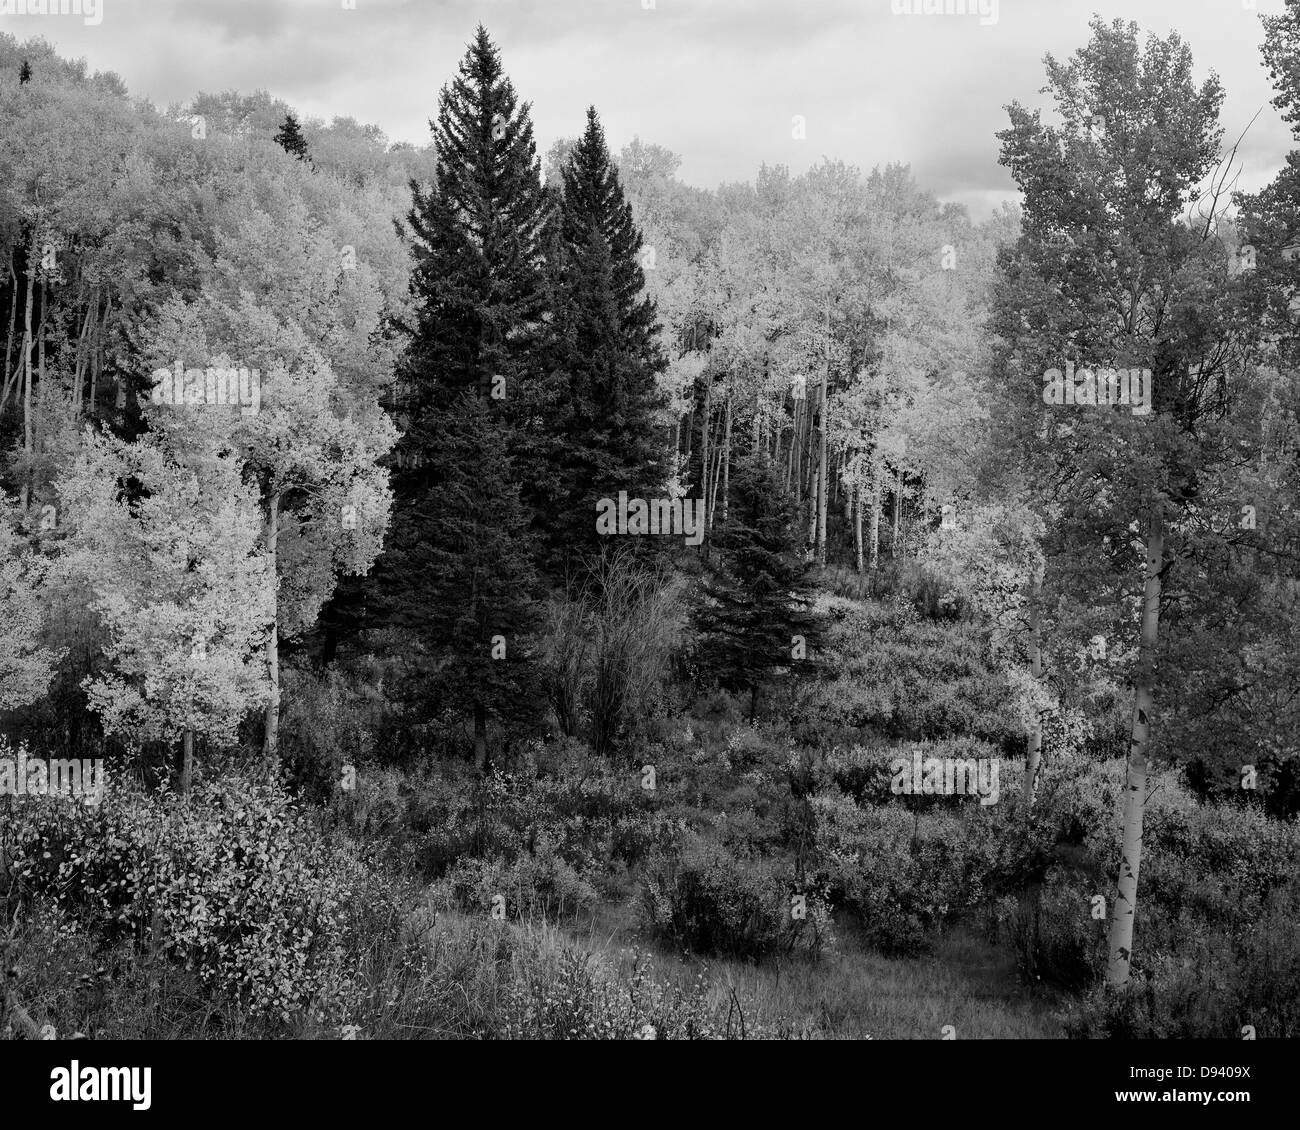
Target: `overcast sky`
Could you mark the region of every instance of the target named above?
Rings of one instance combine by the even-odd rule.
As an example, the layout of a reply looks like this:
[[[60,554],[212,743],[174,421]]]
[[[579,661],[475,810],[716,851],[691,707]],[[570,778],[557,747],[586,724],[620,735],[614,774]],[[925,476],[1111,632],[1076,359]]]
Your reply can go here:
[[[637,135],[680,153],[682,179],[703,186],[752,178],[761,162],[785,163],[797,172],[826,155],[866,168],[889,161],[909,161],[920,181],[944,199],[966,203],[978,219],[1015,193],[997,158],[996,130],[1006,126],[1006,102],[1039,103],[1045,51],[1063,58],[1086,41],[1091,14],[1129,19],[1161,36],[1176,28],[1193,49],[1198,81],[1215,70],[1227,88],[1223,122],[1230,140],[1262,109],[1243,146],[1243,189],[1266,184],[1296,141],[1269,102],[1272,92],[1260,55],[1260,14],[1281,12],[1281,0],[999,0],[996,22],[983,23],[979,15],[895,15],[890,0],[656,0],[653,11],[641,7],[651,0],[356,0],[352,11],[339,0],[104,0],[103,22],[88,27],[80,16],[0,15],[0,29],[21,39],[43,33],[64,56],[85,57],[91,70],[116,70],[132,90],[162,106],[201,91],[268,89],[308,116],[350,116],[380,125],[391,139],[426,144],[439,88],[450,77],[478,21],[488,26],[519,94],[531,102],[542,154],[555,138],[580,132],[587,104],[596,104],[615,150]],[[806,140],[791,138],[791,119],[806,118]]]

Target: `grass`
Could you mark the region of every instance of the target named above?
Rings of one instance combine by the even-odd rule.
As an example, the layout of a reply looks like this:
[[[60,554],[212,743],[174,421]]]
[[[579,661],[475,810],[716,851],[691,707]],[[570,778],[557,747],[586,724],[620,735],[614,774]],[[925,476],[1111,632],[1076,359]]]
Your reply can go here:
[[[1055,994],[1031,991],[1020,978],[1010,949],[989,943],[973,929],[958,925],[936,936],[933,954],[917,958],[890,958],[862,946],[858,930],[842,918],[836,923],[837,946],[816,962],[802,957],[757,964],[720,957],[704,958],[675,952],[639,937],[631,904],[604,904],[583,925],[566,927],[567,937],[584,949],[601,954],[627,979],[637,956],[647,957],[653,977],[686,990],[703,974],[709,1005],[724,1011],[739,1003],[748,1023],[779,1027],[804,1038],[845,1039],[939,1039],[946,1024],[954,1026],[958,1038],[993,1039],[1042,1039],[1065,1038],[1057,1013],[1061,1002]]]

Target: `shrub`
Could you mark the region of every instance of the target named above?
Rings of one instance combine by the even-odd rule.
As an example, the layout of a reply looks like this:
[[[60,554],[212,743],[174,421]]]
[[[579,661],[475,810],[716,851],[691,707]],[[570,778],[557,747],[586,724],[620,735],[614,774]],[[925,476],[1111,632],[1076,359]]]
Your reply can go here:
[[[510,862],[499,858],[491,860],[469,859],[458,861],[432,889],[434,899],[463,912],[487,916],[499,898],[505,918],[557,920],[589,909],[596,901],[596,892],[584,878],[558,855],[553,846],[544,843],[539,845],[536,854],[521,856]]]
[[[893,739],[978,738],[1002,747],[1022,742],[1023,728],[1009,680],[994,661],[987,636],[970,624],[917,622],[884,606],[863,606],[835,598],[823,598],[816,607],[831,621],[823,643],[823,664],[837,675],[817,685],[800,711],[800,737],[811,744],[825,746],[841,741],[862,741],[866,730]]]
[[[6,856],[23,898],[53,900],[86,931],[108,943],[125,938],[167,954],[194,970],[208,989],[231,996],[242,1011],[285,1019],[306,1006],[321,1015],[344,1015],[352,998],[345,954],[352,905],[367,882],[365,870],[348,850],[325,840],[278,784],[229,777],[197,786],[188,802],[170,793],[111,792],[94,809],[57,799],[28,798],[5,824]]]
[[[793,919],[791,896],[800,886],[782,875],[779,868],[769,862],[739,861],[721,846],[695,841],[676,859],[661,859],[648,869],[642,892],[642,920],[652,931],[698,954],[722,954],[756,960],[777,952],[791,952],[799,947],[815,954],[831,942],[829,910],[825,898],[817,892],[804,892],[808,917],[802,920]]]

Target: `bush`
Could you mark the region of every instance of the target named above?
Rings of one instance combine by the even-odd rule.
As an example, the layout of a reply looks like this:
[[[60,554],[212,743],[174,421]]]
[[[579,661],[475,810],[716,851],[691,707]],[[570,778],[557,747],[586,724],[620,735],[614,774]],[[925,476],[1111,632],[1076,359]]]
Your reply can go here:
[[[596,901],[596,892],[586,880],[557,854],[553,846],[542,843],[534,855],[526,855],[509,862],[499,858],[493,860],[465,859],[457,862],[431,890],[433,898],[447,906],[472,914],[488,915],[499,898],[504,918],[531,920],[537,918],[552,921],[590,909]]]
[[[824,896],[804,891],[806,919],[793,919],[791,896],[799,887],[770,862],[739,861],[719,845],[695,841],[678,859],[660,860],[648,869],[642,892],[642,919],[647,928],[694,953],[726,955],[756,960],[777,952],[791,952],[799,947],[815,954],[831,942],[829,910]]]
[[[170,793],[111,792],[94,808],[55,798],[27,798],[5,823],[3,853],[21,900],[52,900],[83,930],[109,944],[125,939],[166,954],[193,970],[207,989],[232,997],[238,1008],[252,1015],[266,1014],[285,1021],[304,1007],[321,1016],[344,1016],[352,1000],[346,953],[352,910],[369,886],[365,870],[348,850],[325,840],[278,784],[229,777],[197,786],[188,802]]]
[[[1293,1038],[1300,1035],[1300,940],[1294,926],[1300,915],[1300,884],[1293,878],[1266,898],[1260,916],[1249,929],[1208,930],[1185,917],[1179,924],[1183,930],[1178,951],[1145,952],[1126,991],[1117,993],[1098,985],[1078,1008],[1069,1010],[1065,1019],[1067,1033],[1073,1037],[1182,1038],[1241,1038],[1246,1025],[1253,1027],[1258,1038]],[[1142,929],[1143,908],[1140,902],[1138,930]]]
[[[1023,743],[1023,726],[1007,676],[996,667],[987,637],[971,624],[919,622],[893,608],[859,605],[836,598],[822,598],[816,608],[831,622],[823,642],[823,664],[837,675],[817,685],[800,711],[800,739],[823,747],[846,741],[864,741],[864,730],[889,739],[913,740],[975,737],[1004,748]]]
[[[862,922],[869,944],[888,954],[917,954],[928,949],[927,932],[946,920],[952,912],[972,902],[981,888],[968,882],[969,865],[965,856],[962,821],[953,815],[910,812],[897,804],[862,809],[833,787],[820,793],[811,801],[816,818],[816,854],[819,881],[824,883],[831,899],[851,909]]]
[[[481,1039],[582,1040],[778,1038],[791,1033],[789,1024],[779,1018],[759,1018],[754,1003],[732,995],[721,1000],[701,974],[686,986],[654,977],[648,956],[635,951],[625,957],[582,949],[549,927],[524,927],[484,920],[441,919],[424,940],[422,956],[410,966],[411,997],[421,1010],[413,1018],[416,1026],[445,1037]]]

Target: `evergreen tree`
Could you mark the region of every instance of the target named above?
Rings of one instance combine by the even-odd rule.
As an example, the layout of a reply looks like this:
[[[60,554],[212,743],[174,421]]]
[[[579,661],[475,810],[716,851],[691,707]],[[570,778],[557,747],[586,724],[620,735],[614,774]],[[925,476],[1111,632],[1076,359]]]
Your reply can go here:
[[[487,724],[490,717],[504,723],[534,721],[544,704],[544,693],[530,644],[541,623],[526,512],[504,432],[486,400],[465,389],[451,406],[430,411],[409,437],[427,457],[403,477],[396,507],[405,520],[395,524],[384,558],[380,601],[387,621],[414,642],[410,667],[416,677],[398,696],[463,715],[473,721],[476,765],[483,771],[488,765]]]
[[[280,130],[274,137],[274,141],[278,144],[288,153],[303,161],[310,161],[307,145],[298,122],[293,114],[289,112],[285,118]]]
[[[32,72],[28,59],[23,59],[21,64],[19,76],[19,85],[26,84],[31,78]]]
[[[757,717],[761,686],[778,668],[798,669],[809,663],[819,624],[810,609],[813,587],[809,565],[800,554],[803,536],[798,506],[769,460],[761,454],[748,454],[738,459],[733,469],[728,517],[714,537],[718,553],[706,585],[708,601],[700,613],[705,663],[727,690],[749,690],[751,719]]]
[[[417,311],[403,384],[404,402],[416,419],[424,405],[447,406],[467,387],[516,409],[524,406],[528,370],[535,355],[545,300],[541,254],[546,208],[528,103],[520,104],[485,28],[480,26],[453,82],[441,91],[437,121],[431,122],[436,156],[435,184],[426,190],[412,183],[413,205],[409,215],[414,265],[410,291]],[[527,415],[523,410],[507,413],[516,419]]]
[[[473,717],[477,764],[487,766],[486,720],[527,714],[537,702],[527,637],[536,624],[529,513],[517,483],[536,481],[541,471],[530,429],[537,417],[533,377],[545,310],[542,250],[546,206],[527,103],[520,105],[487,32],[480,26],[454,81],[441,92],[437,121],[431,122],[437,163],[435,184],[427,190],[412,183],[413,203],[409,218],[414,266],[410,284],[414,319],[393,405],[407,422],[393,461],[394,531],[371,585],[369,605],[382,622],[412,638],[414,679],[402,697],[423,703],[431,698]]]
[[[641,241],[595,110],[590,108],[584,135],[570,150],[561,170],[561,199],[556,222],[557,269],[552,274],[555,310],[551,347],[553,367],[563,394],[553,419],[557,484],[548,515],[547,566],[561,570],[567,557],[599,548],[595,528],[595,504],[624,490],[634,499],[661,496],[667,475],[667,450],[655,415],[664,405],[655,377],[668,366],[659,346],[655,303],[645,294],[646,282],[640,261]]]

